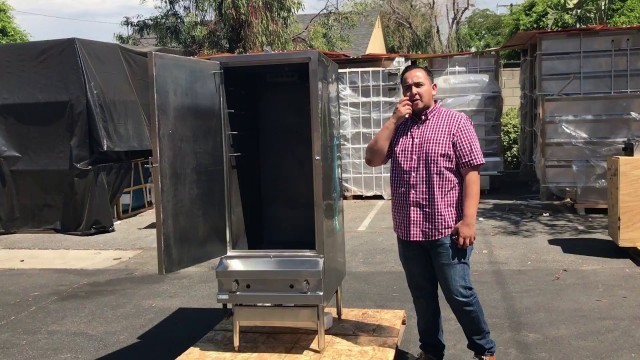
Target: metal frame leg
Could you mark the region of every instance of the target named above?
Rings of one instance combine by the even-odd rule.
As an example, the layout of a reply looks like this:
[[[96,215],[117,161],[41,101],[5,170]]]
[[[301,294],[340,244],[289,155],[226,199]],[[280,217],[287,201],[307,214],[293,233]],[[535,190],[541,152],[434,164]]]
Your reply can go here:
[[[321,353],[324,349],[325,345],[325,331],[324,310],[324,306],[322,305],[318,305],[318,348]]]
[[[234,317],[233,322],[233,339],[234,347],[235,351],[239,351],[240,339],[240,328],[239,321],[236,321]]]
[[[338,286],[336,293],[336,302],[337,316],[340,321],[342,318],[342,290],[341,286],[342,285]]]

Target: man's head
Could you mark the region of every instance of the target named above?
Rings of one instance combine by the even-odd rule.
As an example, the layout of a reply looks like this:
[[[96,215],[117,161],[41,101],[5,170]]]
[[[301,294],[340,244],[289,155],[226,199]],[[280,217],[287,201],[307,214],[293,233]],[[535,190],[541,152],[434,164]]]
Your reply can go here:
[[[437,91],[437,86],[434,82],[433,74],[428,68],[415,65],[410,65],[405,68],[401,74],[401,83],[404,96],[409,98],[412,104],[413,113],[416,115],[420,114],[434,105],[434,97]]]

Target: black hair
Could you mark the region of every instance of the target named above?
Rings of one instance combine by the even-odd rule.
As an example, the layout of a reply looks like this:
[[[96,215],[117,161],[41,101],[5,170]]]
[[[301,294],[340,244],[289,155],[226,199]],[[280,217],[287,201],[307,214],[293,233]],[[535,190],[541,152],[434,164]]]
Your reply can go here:
[[[401,71],[400,80],[401,84],[404,77],[409,71],[415,70],[419,69],[424,71],[426,73],[430,80],[433,85],[434,83],[434,77],[432,72],[427,66],[423,67],[416,64],[411,64],[404,68],[402,72]]]

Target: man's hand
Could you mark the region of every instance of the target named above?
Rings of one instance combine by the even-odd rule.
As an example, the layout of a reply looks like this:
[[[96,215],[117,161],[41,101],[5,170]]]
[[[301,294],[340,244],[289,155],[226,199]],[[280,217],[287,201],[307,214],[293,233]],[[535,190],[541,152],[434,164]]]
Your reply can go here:
[[[412,112],[412,104],[408,97],[403,97],[397,104],[392,117],[396,121],[396,125],[398,125],[408,117]]]
[[[386,158],[396,127],[404,121],[412,112],[412,104],[408,97],[403,97],[397,104],[395,109],[390,119],[384,124],[382,128],[370,142],[367,146],[365,156],[365,163],[369,166],[374,167],[384,165],[387,160]]]
[[[465,249],[474,244],[476,237],[476,225],[477,224],[463,220],[456,225],[452,233],[457,236],[457,244],[459,248]]]

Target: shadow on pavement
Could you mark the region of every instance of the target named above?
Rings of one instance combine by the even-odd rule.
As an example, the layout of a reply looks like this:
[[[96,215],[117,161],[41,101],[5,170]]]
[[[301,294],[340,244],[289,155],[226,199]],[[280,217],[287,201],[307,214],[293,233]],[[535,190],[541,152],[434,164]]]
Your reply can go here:
[[[142,228],[139,230],[146,229],[156,229],[156,223],[155,221]]]
[[[616,245],[613,241],[605,239],[589,238],[557,238],[548,240],[549,245],[559,246],[565,254],[569,254],[594,257],[603,258],[616,259],[629,258],[629,253]]]
[[[577,214],[571,203],[563,201],[559,198],[554,201],[541,201],[537,187],[513,174],[505,174],[491,178],[491,185],[492,189],[482,195],[478,216],[485,221],[495,221],[491,224],[492,230],[491,235],[501,235],[512,236],[516,239],[538,238],[541,234],[552,237],[583,237],[592,234],[606,234],[608,223],[606,212],[582,216]]]
[[[104,356],[98,359],[153,359],[157,360],[168,359],[175,359],[196,343],[222,321],[225,315],[225,310],[216,308],[180,308],[145,333],[138,337],[139,341],[126,347]]]
[[[416,356],[405,351],[400,349],[397,349],[396,354],[395,352],[394,360],[415,360],[417,359]]]

